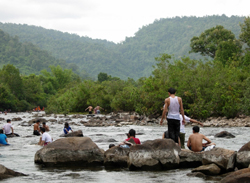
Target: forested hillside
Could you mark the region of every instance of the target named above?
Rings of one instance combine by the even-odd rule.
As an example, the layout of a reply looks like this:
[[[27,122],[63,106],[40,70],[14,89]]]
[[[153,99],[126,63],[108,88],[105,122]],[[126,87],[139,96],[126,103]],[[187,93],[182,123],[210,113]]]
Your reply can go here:
[[[56,66],[59,65],[63,68],[69,68],[73,70],[73,71],[77,73],[78,72],[77,67],[75,64],[69,64],[64,61],[65,60],[59,59],[58,59],[50,55],[47,51],[43,50],[31,43],[23,43],[19,42],[18,37],[12,37],[6,33],[1,30],[0,31],[0,64],[1,68],[4,65],[8,64],[12,64],[19,69],[22,74],[40,74],[40,71],[44,69],[49,71],[49,66],[52,65]]]
[[[78,65],[80,69],[89,73],[96,78],[98,73],[103,72],[107,74],[125,79],[129,77],[136,79],[145,76],[149,76],[152,71],[152,65],[154,65],[154,58],[158,56],[162,53],[174,54],[177,59],[185,55],[197,59],[202,58],[199,54],[193,53],[189,55],[190,47],[190,41],[193,37],[198,35],[205,30],[217,25],[221,25],[230,30],[238,37],[240,32],[240,28],[239,23],[244,21],[244,17],[232,16],[233,17],[228,17],[222,16],[190,17],[184,17],[166,18],[158,20],[149,25],[142,27],[136,32],[134,37],[126,38],[124,42],[117,44],[103,40],[96,40],[86,37],[80,37],[74,34],[63,33],[58,31],[45,29],[40,27],[8,23],[4,24],[0,23],[0,29],[1,29],[13,36],[17,35],[22,42],[31,42],[34,44],[47,51],[57,58],[66,60],[69,63],[74,63]]]

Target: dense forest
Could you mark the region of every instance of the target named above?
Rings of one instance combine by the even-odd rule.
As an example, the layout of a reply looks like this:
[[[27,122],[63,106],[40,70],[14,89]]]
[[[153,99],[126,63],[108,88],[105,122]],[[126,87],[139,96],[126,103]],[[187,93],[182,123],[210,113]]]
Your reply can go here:
[[[118,77],[122,79],[126,79],[129,77],[137,80],[141,77],[148,77],[152,72],[152,67],[155,63],[154,58],[163,53],[173,54],[178,59],[185,55],[193,59],[203,59],[200,55],[196,53],[189,54],[190,48],[189,43],[192,38],[205,30],[217,25],[221,25],[230,30],[238,37],[240,33],[240,28],[239,23],[244,21],[244,17],[233,16],[229,17],[223,15],[222,16],[188,17],[163,18],[141,28],[136,32],[134,37],[128,37],[122,42],[117,44],[103,40],[98,40],[85,37],[81,37],[74,34],[64,33],[58,31],[45,29],[41,27],[7,23],[0,23],[0,29],[13,36],[17,35],[21,42],[30,42],[42,49],[47,51],[58,59],[66,60],[67,63],[73,63],[78,65],[79,69],[88,73],[92,76],[96,78],[98,73],[103,72],[114,77]]]
[[[97,81],[82,78],[71,70],[60,66],[50,66],[49,69],[43,69],[39,75],[32,74],[28,75],[21,74],[18,68],[11,64],[4,65],[0,71],[0,110],[9,109],[13,111],[20,111],[29,110],[36,106],[45,106],[46,112],[51,113],[60,113],[67,114],[71,112],[83,112],[89,104],[93,106],[99,105],[107,112],[120,110],[127,111],[135,111],[144,115],[160,114],[163,100],[168,96],[167,90],[171,87],[177,88],[177,95],[182,97],[185,111],[192,117],[200,119],[205,119],[211,116],[225,116],[229,118],[235,117],[241,114],[250,115],[250,110],[250,17],[246,17],[239,26],[241,31],[237,35],[229,29],[221,25],[216,25],[198,33],[188,40],[189,49],[190,53],[197,54],[202,58],[210,58],[208,59],[196,59],[186,56],[179,57],[171,55],[168,53],[159,54],[155,59],[150,77],[142,77],[137,80],[130,78],[124,80],[113,76],[105,72],[100,72],[97,77]],[[120,69],[127,70],[126,66]]]

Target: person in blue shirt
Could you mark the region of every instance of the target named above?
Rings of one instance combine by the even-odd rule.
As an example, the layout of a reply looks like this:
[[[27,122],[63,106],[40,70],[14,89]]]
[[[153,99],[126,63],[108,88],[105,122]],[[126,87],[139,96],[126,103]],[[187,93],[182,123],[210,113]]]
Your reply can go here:
[[[71,129],[72,133],[73,131],[67,122],[66,122],[64,126],[64,133],[67,134],[68,134]]]
[[[0,144],[5,145],[9,145],[8,142],[7,137],[4,133],[3,135],[3,131],[4,130],[0,129]]]

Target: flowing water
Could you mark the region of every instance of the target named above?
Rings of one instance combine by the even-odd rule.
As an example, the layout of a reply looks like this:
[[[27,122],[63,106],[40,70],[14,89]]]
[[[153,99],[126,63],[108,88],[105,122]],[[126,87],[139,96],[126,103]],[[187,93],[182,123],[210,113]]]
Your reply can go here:
[[[146,183],[153,182],[190,182],[194,183],[207,182],[217,182],[221,177],[205,180],[201,178],[193,177],[188,177],[186,174],[191,172],[191,169],[180,169],[164,171],[130,171],[127,169],[111,170],[113,171],[107,170],[103,167],[99,167],[90,169],[45,168],[34,163],[34,154],[42,147],[35,144],[39,141],[40,137],[32,135],[33,131],[33,126],[21,126],[20,124],[25,121],[28,121],[34,118],[32,114],[26,113],[10,113],[6,115],[0,113],[0,118],[4,118],[6,119],[0,122],[0,128],[5,124],[7,119],[11,119],[15,117],[21,117],[23,121],[12,121],[15,133],[19,133],[20,137],[8,138],[10,146],[0,147],[0,163],[8,168],[28,175],[28,176],[12,178],[3,180],[2,182],[14,183],[17,182],[51,182],[55,183],[64,182],[117,182],[121,183],[126,182]],[[82,130],[84,135],[89,137],[102,149],[107,150],[110,143],[118,144],[126,138],[125,134],[132,128],[136,130],[136,132],[142,134],[137,136],[142,141],[151,140],[161,138],[163,133],[168,128],[165,126],[134,126],[112,127],[85,127],[79,122],[84,119],[71,119],[73,120],[68,122],[75,122],[75,125],[70,125],[73,130]],[[218,148],[219,147],[237,151],[242,146],[249,141],[250,137],[249,128],[240,127],[226,128],[219,127],[215,128],[210,127],[208,128],[201,128],[200,132],[207,136],[211,141],[216,143]],[[56,122],[47,122],[47,124],[50,128],[49,134],[52,136],[53,140],[60,138],[59,135],[63,133],[63,124],[59,124]],[[219,132],[226,130],[237,137],[232,139],[216,138],[213,136]],[[188,126],[186,129],[186,142],[192,131],[192,127]],[[65,119],[57,117],[57,120],[63,123]],[[56,119],[53,117],[46,117],[46,119]],[[112,139],[118,142],[110,142]]]

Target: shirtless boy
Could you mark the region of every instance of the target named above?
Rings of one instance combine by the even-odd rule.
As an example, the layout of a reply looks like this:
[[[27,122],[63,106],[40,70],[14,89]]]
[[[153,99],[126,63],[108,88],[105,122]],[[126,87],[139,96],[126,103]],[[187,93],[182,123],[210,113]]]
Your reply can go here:
[[[102,107],[98,106],[96,106],[95,109],[97,114],[98,114],[102,113],[100,111],[100,109],[104,109]]]
[[[33,135],[41,136],[40,135],[40,130],[39,123],[40,125],[40,120],[37,120],[35,124],[34,123],[34,128]]]
[[[46,122],[43,122],[42,125],[43,128],[45,128],[45,131],[50,131],[48,125],[46,125]]]
[[[92,114],[93,107],[91,106],[89,106],[89,107],[85,109],[85,111],[88,110],[90,115],[91,114]]]
[[[209,139],[204,135],[199,133],[200,128],[198,126],[194,126],[193,129],[193,134],[190,135],[188,140],[187,145],[189,149],[195,152],[199,152],[204,151],[206,147],[211,145],[215,145],[213,142],[212,144],[210,139]],[[202,141],[203,139],[207,141],[206,143],[202,143]]]

